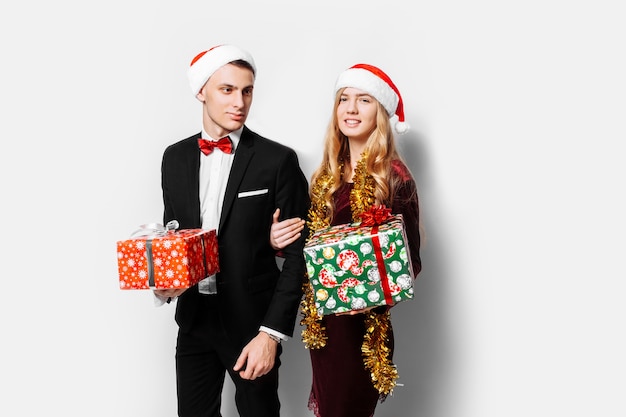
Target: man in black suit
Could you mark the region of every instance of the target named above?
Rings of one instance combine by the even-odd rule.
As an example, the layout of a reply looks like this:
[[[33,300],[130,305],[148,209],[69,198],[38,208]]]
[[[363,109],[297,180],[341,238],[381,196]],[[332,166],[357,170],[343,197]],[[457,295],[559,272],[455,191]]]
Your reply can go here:
[[[281,348],[280,342],[292,336],[298,311],[305,269],[302,251],[305,236],[282,251],[283,265],[279,269],[269,239],[273,213],[279,208],[283,218],[305,217],[309,204],[307,181],[299,166],[297,155],[292,149],[256,134],[244,125],[251,105],[256,71],[253,59],[249,53],[233,45],[221,45],[199,54],[191,63],[188,74],[193,93],[202,104],[202,131],[167,147],[162,158],[162,184],[164,207],[164,224],[176,219],[182,229],[193,228],[217,229],[220,272],[185,290],[154,290],[160,299],[177,299],[175,319],[179,327],[176,352],[178,411],[180,417],[220,417],[221,396],[226,371],[236,386],[235,402],[241,417],[279,417],[280,402],[277,395]]]

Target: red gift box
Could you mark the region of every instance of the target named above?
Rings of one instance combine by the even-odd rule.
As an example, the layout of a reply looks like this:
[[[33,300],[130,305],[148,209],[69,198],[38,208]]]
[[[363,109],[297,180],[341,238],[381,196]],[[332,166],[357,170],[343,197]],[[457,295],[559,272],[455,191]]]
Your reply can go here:
[[[117,242],[117,252],[120,289],[165,289],[188,288],[196,284],[206,277],[219,272],[218,248],[216,231],[201,229],[184,229],[177,231],[161,231],[155,230],[152,234],[145,236],[140,236]]]

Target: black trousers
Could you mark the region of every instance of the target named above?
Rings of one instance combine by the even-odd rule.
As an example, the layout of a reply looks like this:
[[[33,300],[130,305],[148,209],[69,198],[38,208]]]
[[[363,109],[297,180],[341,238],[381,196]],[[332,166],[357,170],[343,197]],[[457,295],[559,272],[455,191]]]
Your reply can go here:
[[[179,417],[220,417],[221,400],[226,371],[235,384],[235,403],[240,417],[280,417],[280,404],[278,396],[278,372],[280,361],[281,346],[279,345],[274,368],[267,374],[254,380],[244,380],[232,369],[243,347],[235,344],[228,336],[228,329],[223,329],[218,311],[212,305],[216,303],[207,302],[199,312],[205,320],[195,320],[200,323],[185,333],[179,330],[176,351],[176,362],[178,413]]]

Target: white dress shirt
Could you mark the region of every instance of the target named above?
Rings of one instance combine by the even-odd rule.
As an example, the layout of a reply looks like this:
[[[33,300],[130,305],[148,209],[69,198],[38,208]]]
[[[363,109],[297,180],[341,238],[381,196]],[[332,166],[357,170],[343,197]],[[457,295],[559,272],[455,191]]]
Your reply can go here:
[[[219,236],[219,226],[224,197],[230,171],[234,158],[234,153],[238,144],[243,127],[238,130],[233,132],[228,135],[232,143],[233,153],[227,154],[217,149],[207,155],[200,153],[199,186],[200,211],[202,228],[209,230],[215,230]],[[214,294],[217,292],[216,281],[216,274],[207,277],[198,283],[198,289],[200,293],[207,294]],[[216,141],[221,138],[211,138],[203,128],[202,133],[202,138],[207,140]]]
[[[200,154],[199,190],[200,206],[202,229],[215,229],[219,235],[219,225],[223,201],[231,167],[234,159],[234,153],[239,142],[241,133],[243,128],[229,134],[233,148],[233,153],[227,154],[217,149],[208,155]],[[202,134],[202,138],[209,140],[216,141],[221,138],[213,139],[203,129]]]

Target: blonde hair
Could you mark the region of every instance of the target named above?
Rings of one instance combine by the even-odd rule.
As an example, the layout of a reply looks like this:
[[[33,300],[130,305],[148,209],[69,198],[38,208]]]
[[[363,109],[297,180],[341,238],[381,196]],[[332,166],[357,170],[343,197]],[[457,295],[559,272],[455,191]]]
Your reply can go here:
[[[316,195],[318,201],[311,201],[312,205],[319,207],[325,206],[323,210],[329,220],[332,220],[334,212],[333,195],[342,184],[345,166],[350,164],[354,158],[360,159],[362,155],[350,155],[348,139],[340,130],[336,111],[344,88],[337,91],[334,103],[332,115],[325,134],[322,162],[314,172],[311,179],[311,190],[324,190],[320,195]],[[390,121],[389,116],[382,104],[376,100],[377,105],[376,126],[366,142],[364,153],[367,157],[366,164],[366,172],[373,177],[375,184],[374,196],[377,204],[384,204],[391,208],[394,190],[399,184],[401,180],[397,175],[393,175],[392,161],[397,160],[403,161],[397,151]],[[322,184],[318,182],[325,182],[328,184]]]

